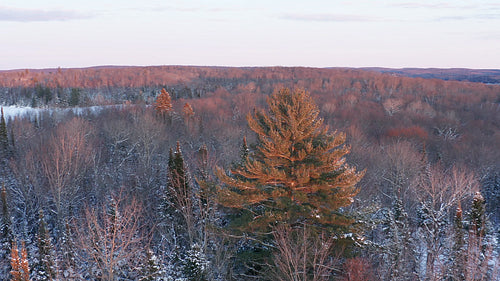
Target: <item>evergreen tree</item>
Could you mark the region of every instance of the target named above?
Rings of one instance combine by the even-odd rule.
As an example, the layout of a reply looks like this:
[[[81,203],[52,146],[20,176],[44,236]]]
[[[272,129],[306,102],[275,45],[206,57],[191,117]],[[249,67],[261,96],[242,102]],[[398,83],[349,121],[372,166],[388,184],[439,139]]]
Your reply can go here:
[[[240,152],[240,162],[238,163],[239,167],[244,167],[248,159],[250,152],[247,142],[247,140],[245,136],[243,139],[243,143]]]
[[[70,93],[70,97],[68,103],[69,106],[74,107],[79,105],[80,101],[80,97],[81,93],[80,89],[76,88],[72,88]]]
[[[1,265],[0,272],[3,276],[10,271],[9,257],[11,253],[11,247],[14,241],[11,221],[9,209],[7,202],[7,192],[4,184],[2,184],[1,196],[1,200],[2,208],[1,206],[2,213],[0,229],[0,267]]]
[[[61,256],[62,257],[61,264],[61,269],[65,277],[74,276],[75,272],[76,263],[75,252],[75,248],[73,239],[74,235],[71,228],[70,224],[66,221],[65,230],[61,238],[60,249],[62,251]]]
[[[184,161],[179,142],[177,142],[175,153],[171,148],[169,152],[168,167],[168,179],[166,199],[167,203],[170,208],[167,212],[176,214],[172,217],[179,222],[174,225],[183,229],[179,229],[178,233],[185,237],[184,241],[186,248],[192,244],[194,237],[194,226],[195,220],[194,215],[193,192],[189,179],[189,175]]]
[[[193,117],[195,113],[194,112],[193,108],[192,107],[189,103],[185,103],[185,105],[183,107],[183,113],[186,119],[188,119],[188,120]]]
[[[9,146],[8,136],[5,118],[4,119],[4,114],[3,107],[1,108],[0,125],[0,150],[2,154],[2,156],[6,156]]]
[[[385,251],[388,257],[388,280],[412,280],[414,277],[414,270],[416,266],[413,259],[414,255],[410,228],[408,215],[404,207],[401,199],[399,195],[397,195],[390,210],[388,210],[387,218],[384,224],[384,229],[387,235],[387,239],[388,243],[385,246]]]
[[[476,192],[474,196],[468,219],[469,229],[467,243],[467,260],[464,267],[465,269],[465,280],[494,280],[496,279],[489,275],[497,271],[489,266],[493,265],[498,266],[497,262],[494,257],[493,250],[492,250],[495,246],[495,241],[487,231],[487,227],[489,223],[486,215],[485,200],[480,192]]]
[[[286,223],[293,226],[305,223],[321,226],[347,226],[352,222],[340,213],[338,209],[350,205],[358,191],[355,186],[363,176],[364,172],[358,172],[347,164],[344,157],[351,150],[345,143],[345,135],[341,133],[330,134],[319,115],[319,110],[309,95],[303,90],[292,91],[283,89],[268,97],[269,113],[257,109],[253,115],[248,115],[247,119],[249,126],[258,136],[257,151],[250,153],[244,165],[231,170],[231,176],[217,168],[217,175],[225,186],[218,189],[219,201],[224,206],[243,210],[247,219],[239,228],[246,231],[265,230],[271,225],[278,223]]]
[[[141,276],[139,280],[140,281],[149,281],[164,280],[161,278],[162,272],[161,267],[157,257],[154,252],[150,249],[149,248],[146,252],[146,258],[141,270]]]
[[[172,150],[169,151],[168,169],[169,169],[169,186],[174,189],[176,194],[190,192],[189,184],[189,180],[187,170],[184,161],[179,142],[177,142],[175,152]]]
[[[12,270],[10,272],[12,281],[29,281],[29,265],[28,260],[27,253],[24,242],[22,242],[21,247],[21,255],[19,255],[19,251],[17,245],[15,241],[13,241],[12,245],[11,260],[10,258],[11,266]]]
[[[160,94],[157,98],[155,103],[154,106],[157,112],[160,116],[166,117],[172,110],[172,104],[170,95],[163,87]]]
[[[465,242],[465,237],[463,221],[463,215],[460,203],[457,207],[456,213],[454,217],[453,224],[452,232],[453,238],[453,243],[450,256],[450,269],[449,280],[465,280],[465,275],[464,268],[466,263]]]
[[[206,256],[203,252],[201,247],[196,243],[191,246],[191,249],[187,251],[186,257],[183,262],[184,262],[183,267],[183,271],[188,280],[199,281],[203,281],[208,280],[207,275],[209,268],[210,264]]]
[[[52,280],[56,277],[56,273],[55,260],[53,254],[53,248],[50,239],[49,231],[46,224],[43,212],[44,211],[40,210],[39,215],[39,219],[38,242],[37,244],[38,248],[38,261],[34,264],[33,269],[34,280]]]
[[[486,219],[485,200],[480,192],[476,192],[473,198],[471,209],[469,216],[469,226],[472,233],[478,237],[485,237]]]

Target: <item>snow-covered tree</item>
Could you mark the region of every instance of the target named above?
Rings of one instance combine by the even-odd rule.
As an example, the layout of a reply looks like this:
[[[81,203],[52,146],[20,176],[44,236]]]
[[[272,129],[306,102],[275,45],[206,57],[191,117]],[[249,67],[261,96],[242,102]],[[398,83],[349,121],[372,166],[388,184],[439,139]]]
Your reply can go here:
[[[57,273],[55,253],[52,244],[48,228],[45,219],[43,212],[40,209],[39,216],[39,230],[37,236],[37,244],[38,254],[36,262],[33,263],[32,274],[33,272],[33,280],[38,280],[42,281],[47,280],[53,280],[57,277]]]
[[[160,261],[159,260],[157,256],[151,249],[147,249],[146,252],[145,260],[141,266],[139,281],[158,281],[163,280],[162,277],[164,273],[161,267]]]
[[[449,227],[451,224],[450,219],[455,206],[469,195],[474,190],[478,190],[478,183],[474,174],[455,167],[450,170],[444,170],[438,166],[433,166],[427,165],[426,169],[418,179],[415,186],[419,201],[419,226],[418,231],[424,246],[422,256],[425,260],[425,271],[421,273],[425,278],[444,279],[446,274],[445,263],[442,258],[447,250],[447,243],[446,239]]]
[[[121,190],[117,195],[113,195],[106,203],[98,207],[86,207],[84,217],[80,224],[76,226],[77,245],[81,251],[81,255],[82,261],[89,264],[94,270],[87,270],[87,274],[94,278],[100,278],[103,280],[111,281],[120,276],[127,276],[128,272],[137,263],[141,261],[135,259],[143,250],[143,243],[145,239],[141,232],[143,226],[141,222],[141,204],[134,198],[128,198]]]
[[[9,255],[10,257],[11,247],[14,241],[14,236],[12,230],[12,225],[8,203],[7,195],[7,191],[4,182],[2,186],[0,198],[2,203],[1,209],[0,234],[0,276],[5,276],[10,270]]]

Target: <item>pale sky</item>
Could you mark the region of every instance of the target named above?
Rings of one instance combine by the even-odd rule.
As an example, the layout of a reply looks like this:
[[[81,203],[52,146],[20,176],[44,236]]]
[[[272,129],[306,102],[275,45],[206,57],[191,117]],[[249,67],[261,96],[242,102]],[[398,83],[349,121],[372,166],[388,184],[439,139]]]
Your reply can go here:
[[[433,67],[500,68],[500,0],[436,1],[356,0],[346,1],[324,0],[170,0],[166,1],[138,0],[0,0],[0,70],[29,68],[82,67],[105,65],[195,65],[224,66],[299,66],[322,67]]]

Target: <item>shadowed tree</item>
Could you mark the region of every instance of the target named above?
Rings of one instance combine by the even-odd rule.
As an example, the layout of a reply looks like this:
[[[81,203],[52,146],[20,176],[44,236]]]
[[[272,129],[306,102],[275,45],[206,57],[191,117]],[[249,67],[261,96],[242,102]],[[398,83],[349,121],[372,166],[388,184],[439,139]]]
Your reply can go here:
[[[0,224],[0,273],[6,274],[10,271],[9,257],[11,253],[11,247],[14,240],[12,229],[12,225],[9,208],[7,200],[7,191],[4,184],[2,184],[1,194],[0,198],[2,206],[1,207],[2,212]]]
[[[39,216],[39,229],[37,237],[38,254],[38,258],[33,267],[34,280],[53,280],[56,278],[57,272],[55,260],[54,256],[54,252],[46,222],[43,213],[40,209]]]
[[[8,147],[9,143],[8,138],[6,123],[4,116],[4,114],[3,107],[1,108],[0,125],[0,151],[2,154],[2,156],[6,156],[8,151]]]

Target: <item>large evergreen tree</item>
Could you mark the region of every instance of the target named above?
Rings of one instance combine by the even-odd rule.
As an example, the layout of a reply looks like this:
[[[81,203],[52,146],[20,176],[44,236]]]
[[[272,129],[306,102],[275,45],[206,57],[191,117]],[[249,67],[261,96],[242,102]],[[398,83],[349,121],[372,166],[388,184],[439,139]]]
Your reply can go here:
[[[224,184],[218,191],[219,202],[224,206],[243,210],[242,230],[251,231],[264,230],[276,223],[285,223],[293,226],[305,223],[318,226],[346,226],[352,222],[340,213],[338,209],[350,205],[358,191],[355,186],[365,173],[357,171],[346,163],[345,157],[351,149],[345,143],[345,134],[335,132],[330,134],[319,115],[319,111],[312,99],[304,90],[295,90],[283,89],[271,95],[268,99],[269,111],[257,110],[247,116],[249,127],[257,134],[258,140],[255,151],[251,152],[243,164],[231,170],[231,174],[227,175],[222,169],[217,169],[218,176]]]

